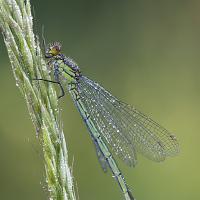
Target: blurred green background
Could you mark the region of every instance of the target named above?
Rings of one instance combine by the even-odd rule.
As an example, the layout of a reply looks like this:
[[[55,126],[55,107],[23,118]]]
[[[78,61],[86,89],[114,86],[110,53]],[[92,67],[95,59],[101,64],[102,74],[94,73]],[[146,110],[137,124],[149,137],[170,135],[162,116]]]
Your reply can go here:
[[[35,28],[41,34],[41,26],[45,26],[46,41],[62,41],[64,54],[72,57],[81,67],[83,73],[98,82],[122,100],[135,106],[145,113],[176,134],[181,146],[180,156],[168,159],[162,163],[155,163],[146,159],[139,155],[138,158],[139,162],[136,168],[129,168],[118,160],[119,164],[134,195],[139,200],[200,200],[200,194],[200,66],[200,1],[177,0],[161,1],[135,0],[115,1],[73,0],[45,1],[33,0],[32,4],[35,11]],[[5,48],[1,36],[0,46],[0,130],[0,200],[40,200],[47,199],[47,192],[45,188],[44,173],[42,155],[25,103],[18,90],[15,83]],[[81,200],[119,200],[123,197],[111,173],[104,174],[97,160],[91,140],[84,125],[69,96],[67,96],[59,102],[62,108],[65,133],[67,140],[71,164],[74,157],[73,172]]]

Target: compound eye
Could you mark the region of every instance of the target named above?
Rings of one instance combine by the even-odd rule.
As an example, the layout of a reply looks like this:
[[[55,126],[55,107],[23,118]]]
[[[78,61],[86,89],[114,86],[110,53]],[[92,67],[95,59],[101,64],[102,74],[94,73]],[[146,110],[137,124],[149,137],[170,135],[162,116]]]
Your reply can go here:
[[[60,49],[56,46],[54,46],[49,52],[52,56],[56,56],[57,55],[60,53]]]
[[[46,52],[45,56],[46,58],[50,58],[56,56],[60,53],[61,49],[61,44],[57,42],[56,42],[49,44],[47,49]]]

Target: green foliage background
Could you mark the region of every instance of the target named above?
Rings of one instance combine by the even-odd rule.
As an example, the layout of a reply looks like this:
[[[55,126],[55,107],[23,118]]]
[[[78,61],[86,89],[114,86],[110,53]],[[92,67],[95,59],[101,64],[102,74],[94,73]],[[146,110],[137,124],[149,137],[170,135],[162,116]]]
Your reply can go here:
[[[200,2],[196,0],[153,1],[143,0],[108,1],[76,0],[45,1],[33,0],[32,4],[35,11],[35,27],[37,32],[41,33],[41,26],[45,25],[45,36],[48,41],[61,41],[63,45],[63,51],[77,62],[85,75],[98,82],[122,100],[134,105],[142,111],[176,134],[180,142],[181,149],[180,156],[169,159],[162,163],[154,163],[138,155],[139,164],[131,169],[118,160],[121,168],[137,200],[200,200],[200,175],[199,171],[200,159],[200,77]],[[44,172],[41,153],[35,133],[24,102],[15,84],[5,48],[1,36],[0,41],[0,146],[0,199],[9,200],[39,200],[47,199],[47,192],[45,192]],[[70,155],[70,163],[74,160],[73,167],[73,173],[78,186],[79,195],[81,200],[108,200],[112,199],[119,200],[123,198],[111,174],[104,174],[98,163],[93,146],[86,129],[69,96],[65,96],[60,102],[63,112],[64,127]]]

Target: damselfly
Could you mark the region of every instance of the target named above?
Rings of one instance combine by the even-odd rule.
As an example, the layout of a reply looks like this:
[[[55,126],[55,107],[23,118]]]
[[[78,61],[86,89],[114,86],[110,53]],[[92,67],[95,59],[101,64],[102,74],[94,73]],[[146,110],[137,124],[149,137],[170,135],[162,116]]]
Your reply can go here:
[[[36,79],[58,84],[60,86],[62,94],[58,98],[64,97],[65,91],[63,88],[66,85],[70,94],[88,129],[96,150],[99,161],[104,171],[107,172],[107,166],[110,168],[120,187],[124,195],[126,200],[134,200],[134,198],[130,191],[120,170],[111,153],[112,152],[123,160],[128,166],[135,166],[137,161],[136,152],[142,153],[143,155],[151,160],[159,162],[165,160],[166,157],[175,155],[179,152],[179,147],[175,136],[173,135],[164,128],[142,113],[131,106],[119,100],[107,91],[97,83],[82,75],[80,69],[76,63],[61,53],[61,47],[60,43],[56,42],[48,46],[45,53],[45,57],[49,60],[48,65],[53,73],[54,80]]]

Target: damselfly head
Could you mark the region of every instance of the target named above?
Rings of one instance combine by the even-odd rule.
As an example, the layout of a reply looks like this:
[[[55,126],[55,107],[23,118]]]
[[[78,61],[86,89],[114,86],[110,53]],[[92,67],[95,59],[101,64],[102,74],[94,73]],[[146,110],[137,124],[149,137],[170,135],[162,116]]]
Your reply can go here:
[[[47,58],[51,58],[58,55],[60,53],[62,45],[61,47],[61,44],[58,42],[52,42],[54,43],[50,43],[46,49],[45,56]]]

